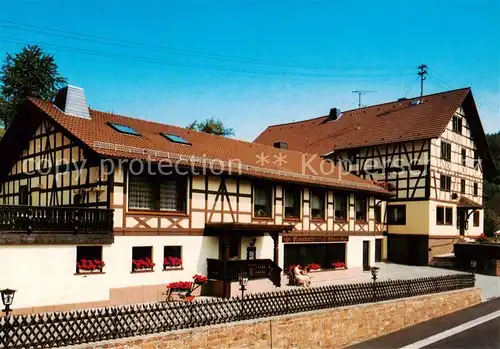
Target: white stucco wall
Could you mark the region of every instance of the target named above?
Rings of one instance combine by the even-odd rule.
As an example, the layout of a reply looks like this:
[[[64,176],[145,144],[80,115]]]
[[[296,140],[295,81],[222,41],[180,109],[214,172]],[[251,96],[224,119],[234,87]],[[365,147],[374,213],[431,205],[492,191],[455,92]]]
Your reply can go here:
[[[115,237],[115,243],[109,246],[103,246],[103,259],[106,264],[104,274],[84,275],[75,275],[76,253],[76,246],[0,246],[0,288],[12,288],[17,290],[15,302],[15,308],[101,301],[109,299],[109,289],[114,288],[147,285],[163,284],[175,281],[188,281],[197,273],[206,273],[206,258],[218,258],[218,247],[217,238],[213,237],[187,236],[178,236],[170,237],[166,236],[132,237]],[[153,246],[153,259],[156,264],[154,272],[148,273],[131,273],[132,246]],[[182,245],[183,270],[163,271],[163,246]]]

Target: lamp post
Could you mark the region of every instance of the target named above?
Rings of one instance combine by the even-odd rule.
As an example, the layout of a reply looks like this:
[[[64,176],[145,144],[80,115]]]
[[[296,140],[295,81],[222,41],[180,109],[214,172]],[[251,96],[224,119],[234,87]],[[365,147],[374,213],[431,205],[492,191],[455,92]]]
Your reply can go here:
[[[244,293],[246,289],[246,287],[248,283],[248,274],[246,273],[241,273],[239,276],[239,282],[241,293],[241,309],[240,318],[243,319],[244,315],[244,306],[243,304],[244,300]]]
[[[6,313],[5,314],[7,317],[11,311],[10,307],[13,303],[14,297],[16,290],[8,289],[9,288],[5,289],[0,290],[0,291],[2,302],[5,307],[2,311]]]
[[[476,272],[477,262],[476,260],[471,260],[470,265],[471,265],[472,273],[475,275]]]
[[[246,273],[241,273],[239,276],[239,282],[241,294],[241,298],[243,299],[244,295],[245,290],[246,292],[246,287],[248,283],[248,274]]]
[[[370,270],[372,277],[372,279],[374,283],[376,282],[379,271],[380,268],[378,267],[371,267]]]
[[[372,276],[373,284],[373,302],[377,301],[376,300],[376,282],[379,271],[379,267],[371,267],[370,270]]]

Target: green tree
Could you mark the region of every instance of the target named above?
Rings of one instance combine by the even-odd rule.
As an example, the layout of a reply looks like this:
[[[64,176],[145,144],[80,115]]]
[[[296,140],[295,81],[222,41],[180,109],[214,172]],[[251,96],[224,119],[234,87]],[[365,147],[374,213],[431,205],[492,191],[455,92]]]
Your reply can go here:
[[[192,129],[198,131],[207,133],[212,134],[224,136],[234,136],[234,130],[231,128],[226,128],[221,120],[217,118],[211,117],[204,121],[198,122],[196,119],[194,122],[187,126],[188,129]]]
[[[484,190],[484,197],[485,215],[484,228],[485,234],[491,236],[496,231],[500,229],[500,175],[485,181]],[[498,133],[486,135],[497,169],[500,169],[500,132],[496,132]]]
[[[13,55],[7,53],[5,61],[0,72],[0,120],[4,126],[8,126],[15,114],[18,106],[28,97],[35,97],[48,100],[52,99],[57,91],[66,83],[66,79],[59,75],[58,71],[58,67],[52,55],[45,54],[39,46],[35,45],[34,46],[28,45],[22,49],[22,51]]]

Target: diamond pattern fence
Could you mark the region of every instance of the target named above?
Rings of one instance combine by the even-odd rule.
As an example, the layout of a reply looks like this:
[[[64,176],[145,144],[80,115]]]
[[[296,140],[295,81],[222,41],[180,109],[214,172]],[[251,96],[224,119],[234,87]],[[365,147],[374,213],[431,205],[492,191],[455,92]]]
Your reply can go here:
[[[473,287],[476,281],[473,274],[456,274],[446,276],[401,280],[380,281],[369,283],[334,285],[246,295],[243,299],[239,298],[202,300],[190,303],[166,302],[110,307],[77,311],[3,317],[0,321],[0,348],[48,348],[107,340],[225,323],[248,319],[253,319],[330,308],[396,299]]]

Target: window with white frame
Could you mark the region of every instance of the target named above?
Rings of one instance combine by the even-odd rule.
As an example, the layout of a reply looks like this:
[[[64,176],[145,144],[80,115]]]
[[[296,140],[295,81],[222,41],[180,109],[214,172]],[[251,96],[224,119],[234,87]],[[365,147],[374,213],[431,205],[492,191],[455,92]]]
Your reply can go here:
[[[285,218],[300,218],[301,208],[301,190],[297,187],[290,186],[283,189],[285,190],[284,195],[285,193],[284,208]]]
[[[128,203],[129,209],[134,210],[162,211],[177,212],[186,212],[186,204],[187,190],[186,186],[187,178],[182,176],[159,176],[139,175],[137,176],[130,176],[128,196],[129,201]]]
[[[311,204],[311,217],[312,219],[323,220],[325,219],[325,192],[321,190],[318,189],[314,189],[310,191],[311,195],[310,206]]]
[[[254,183],[254,217],[266,217],[268,218],[272,216],[272,185],[268,183]]]

